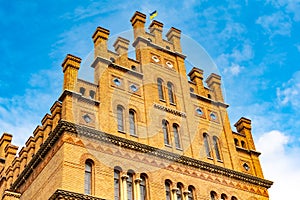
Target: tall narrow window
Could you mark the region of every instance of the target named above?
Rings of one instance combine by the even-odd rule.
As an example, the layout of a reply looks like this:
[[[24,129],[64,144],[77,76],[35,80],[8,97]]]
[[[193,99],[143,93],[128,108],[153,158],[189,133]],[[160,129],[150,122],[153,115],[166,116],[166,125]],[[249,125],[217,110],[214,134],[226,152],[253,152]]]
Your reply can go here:
[[[85,180],[84,185],[85,183],[84,187],[85,185],[84,190],[85,188],[85,194],[91,194],[92,186],[92,163],[90,161],[86,161],[85,166]]]
[[[85,88],[81,87],[80,88],[80,92],[83,96],[85,92]]]
[[[168,122],[165,120],[163,120],[162,123],[163,132],[164,136],[164,142],[165,144],[170,145],[169,130],[168,131],[169,126]]]
[[[166,195],[166,200],[171,200],[171,188],[170,190],[171,186],[170,188],[171,185],[169,181],[165,181],[165,185]]]
[[[133,200],[133,174],[130,172],[128,172],[127,175],[128,175],[127,184],[127,194],[128,200]]]
[[[157,78],[157,82],[158,90],[159,98],[160,100],[164,100],[163,87],[163,80],[159,78],[158,80]]]
[[[221,160],[221,158],[219,146],[219,142],[217,137],[215,136],[213,136],[213,143],[216,156],[217,160]]]
[[[188,196],[188,200],[194,200],[194,190],[195,190],[193,186],[190,185],[188,188],[188,193],[189,191]]]
[[[212,191],[210,193],[211,200],[217,200],[217,196],[216,192]]]
[[[132,135],[136,135],[136,127],[135,116],[135,112],[132,110],[130,110],[129,113],[129,118],[130,130],[130,134]]]
[[[118,131],[124,131],[124,120],[123,111],[124,111],[123,107],[119,105],[118,107],[117,105],[117,115],[118,127]]]
[[[176,194],[177,196],[177,200],[183,200],[182,189],[183,189],[183,185],[181,183],[177,183],[177,190]]]
[[[146,200],[147,193],[146,182],[146,177],[143,173],[140,177],[141,178],[140,187],[140,199],[142,200]]]
[[[222,195],[221,193],[221,200],[227,200],[227,195],[223,193]]]
[[[206,153],[207,158],[208,157],[211,157],[211,153],[210,148],[208,135],[209,134],[205,133],[203,134],[204,144],[204,145]]]
[[[114,171],[114,200],[120,200],[120,171],[116,169]]]
[[[171,82],[168,82],[167,84],[168,90],[169,102],[171,103],[175,103],[174,100],[174,95],[173,86]]]
[[[173,124],[173,131],[175,144],[176,148],[179,148],[180,150],[181,147],[179,134],[178,129],[178,125],[177,124]]]

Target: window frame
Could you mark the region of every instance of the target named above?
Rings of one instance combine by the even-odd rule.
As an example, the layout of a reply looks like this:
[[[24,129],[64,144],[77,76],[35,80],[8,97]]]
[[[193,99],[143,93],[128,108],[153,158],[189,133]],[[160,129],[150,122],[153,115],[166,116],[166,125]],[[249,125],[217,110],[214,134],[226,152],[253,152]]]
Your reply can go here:
[[[170,82],[168,82],[167,85],[168,91],[169,103],[171,104],[175,104],[174,88],[174,85]]]
[[[117,125],[118,125],[117,127],[119,132],[124,132],[125,128],[124,125],[125,125],[124,120],[124,110],[125,110],[123,106],[119,105],[117,107]]]
[[[213,136],[213,146],[217,160],[220,161],[222,160],[220,147],[219,138],[217,136]]]
[[[164,81],[160,78],[157,79],[158,94],[160,100],[165,101],[164,93],[163,88],[163,83]]]
[[[208,133],[203,133],[203,140],[205,151],[207,158],[212,158],[212,155],[210,145],[209,137]]]
[[[86,160],[85,164],[84,179],[84,193],[90,195],[92,194],[93,182],[93,162],[90,160]]]
[[[114,200],[120,200],[120,192],[121,194],[120,190],[121,186],[120,188],[120,178],[121,170],[115,168],[114,171]]]
[[[172,127],[173,129],[173,133],[175,145],[176,149],[180,149],[182,148],[181,145],[180,138],[179,129],[179,125],[175,123],[174,123]]]
[[[172,146],[171,145],[169,130],[169,122],[166,120],[162,120],[162,125],[164,140],[164,144],[168,146]]]
[[[131,109],[129,111],[129,131],[130,135],[135,136],[137,136],[136,119],[136,114],[135,110]]]

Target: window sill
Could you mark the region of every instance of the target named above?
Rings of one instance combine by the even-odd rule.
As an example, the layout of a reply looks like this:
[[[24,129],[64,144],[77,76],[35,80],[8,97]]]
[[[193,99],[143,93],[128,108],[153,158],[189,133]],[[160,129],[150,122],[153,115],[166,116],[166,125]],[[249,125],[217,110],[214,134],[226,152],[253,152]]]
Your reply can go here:
[[[125,131],[121,130],[118,130],[119,133],[126,134]]]
[[[207,159],[213,160],[213,157],[209,157],[208,155]]]
[[[138,135],[134,134],[130,134],[130,136],[137,138],[138,138]]]
[[[163,99],[160,99],[158,100],[165,103],[167,101]]]
[[[174,103],[170,102],[170,105],[175,106],[176,106],[176,103]]]
[[[172,148],[173,147],[169,144],[165,144],[166,147]]]
[[[218,162],[223,163],[223,161],[218,159],[217,160]]]
[[[183,151],[183,149],[179,147],[180,148],[176,147],[176,150]]]

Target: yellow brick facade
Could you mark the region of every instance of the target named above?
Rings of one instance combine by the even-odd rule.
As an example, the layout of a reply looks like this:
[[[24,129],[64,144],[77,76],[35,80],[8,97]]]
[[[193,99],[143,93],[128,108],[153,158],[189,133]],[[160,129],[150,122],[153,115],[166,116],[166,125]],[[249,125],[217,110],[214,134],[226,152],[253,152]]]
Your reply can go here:
[[[146,15],[136,11],[130,21],[133,28],[134,42],[118,36],[113,46],[115,51],[108,50],[109,30],[98,27],[92,37],[94,44],[94,62],[90,65],[94,70],[94,83],[78,79],[78,70],[80,70],[81,58],[68,54],[62,64],[62,70],[64,74],[63,93],[50,109],[51,113],[46,115],[17,155],[17,147],[11,144],[12,135],[4,133],[0,139],[0,160],[1,171],[0,190],[2,199],[38,200],[57,199],[157,200],[205,200],[209,199],[238,200],[268,200],[268,190],[272,182],[264,179],[259,160],[260,153],[256,151],[251,132],[251,120],[242,117],[235,125],[237,131],[232,131],[227,112],[228,105],[224,102],[221,86],[221,76],[212,73],[205,81],[202,69],[194,68],[187,74],[185,64],[186,57],[182,51],[180,42],[181,31],[172,27],[166,35],[166,39],[162,38],[163,23],[153,20],[149,27],[149,32],[145,31]],[[128,50],[131,42],[135,49],[136,59],[128,58]]]

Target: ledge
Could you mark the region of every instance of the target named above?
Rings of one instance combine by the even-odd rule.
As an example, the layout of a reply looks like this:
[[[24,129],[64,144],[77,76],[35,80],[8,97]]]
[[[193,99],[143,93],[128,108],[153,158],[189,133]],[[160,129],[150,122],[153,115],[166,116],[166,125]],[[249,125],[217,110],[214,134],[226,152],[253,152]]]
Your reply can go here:
[[[226,108],[230,107],[229,106],[228,104],[222,102],[218,102],[200,95],[194,93],[190,93],[190,95],[191,97],[196,98],[200,100],[202,100],[206,102],[211,103],[214,105],[219,106]]]
[[[177,110],[171,108],[165,107],[167,106],[160,105],[155,103],[154,106],[154,108],[156,108],[163,111],[176,115],[181,117],[186,118],[186,114]]]
[[[82,101],[86,103],[98,106],[100,103],[100,102],[94,99],[88,98],[87,98],[83,96],[79,93],[72,91],[68,90],[64,90],[60,97],[59,96],[59,101],[61,102],[63,101],[65,97],[69,95],[70,96],[76,97],[77,99]]]
[[[166,52],[172,55],[178,56],[184,59],[187,57],[181,53],[174,51],[169,50],[163,47],[158,45],[151,42],[147,39],[140,36],[138,37],[137,37],[135,41],[134,41],[132,45],[134,46],[132,47],[135,47],[139,41],[143,41],[143,42],[147,43],[147,45],[159,50],[164,51],[162,52]]]
[[[58,199],[63,200],[82,200],[80,199],[89,200],[106,200],[101,198],[100,198],[89,195],[82,194],[74,192],[59,189],[57,190],[56,190],[54,194],[48,199],[50,200],[54,200]]]

